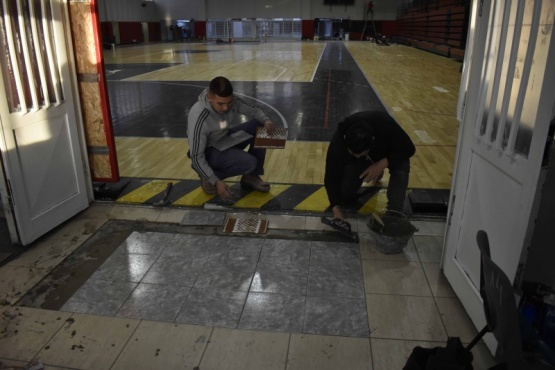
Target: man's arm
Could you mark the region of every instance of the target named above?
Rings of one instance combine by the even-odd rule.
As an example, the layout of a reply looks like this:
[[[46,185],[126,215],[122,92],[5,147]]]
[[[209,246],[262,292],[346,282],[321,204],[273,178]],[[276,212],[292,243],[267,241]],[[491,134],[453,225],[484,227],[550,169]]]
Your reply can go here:
[[[208,134],[204,126],[204,123],[209,115],[209,111],[206,109],[202,109],[199,114],[195,114],[196,110],[194,106],[188,117],[188,124],[187,131],[189,147],[189,154],[192,161],[192,167],[199,175],[201,177],[209,181],[213,186],[219,180],[205,158],[205,154]]]
[[[269,124],[273,125],[267,114],[258,106],[247,102],[241,98],[235,95],[235,101],[234,105],[237,109],[237,113],[242,114],[246,116],[255,118],[264,125]]]

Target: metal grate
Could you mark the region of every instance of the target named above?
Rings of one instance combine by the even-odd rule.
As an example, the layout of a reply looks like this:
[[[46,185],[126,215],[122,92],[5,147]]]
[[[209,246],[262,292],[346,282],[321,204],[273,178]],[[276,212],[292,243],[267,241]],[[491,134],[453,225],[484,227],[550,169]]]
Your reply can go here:
[[[224,228],[224,232],[229,233],[246,233],[263,234],[267,232],[268,224],[267,220],[236,219],[232,218],[228,218],[225,223]]]

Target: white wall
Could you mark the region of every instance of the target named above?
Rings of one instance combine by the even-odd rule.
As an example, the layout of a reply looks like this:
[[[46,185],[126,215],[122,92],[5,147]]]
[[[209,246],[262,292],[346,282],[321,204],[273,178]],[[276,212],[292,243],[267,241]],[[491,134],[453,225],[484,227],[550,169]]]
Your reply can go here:
[[[355,6],[335,6],[324,5],[324,0],[267,0],[263,1],[257,0],[157,0],[153,2],[138,0],[98,0],[100,21],[164,21],[169,22],[180,19],[189,19],[202,20],[218,18],[300,18],[304,19],[325,18],[349,18],[353,20],[361,20],[365,18],[368,0],[355,0]],[[380,0],[374,2],[374,20],[395,20],[397,8],[403,0]],[[146,4],[145,8],[141,4]]]

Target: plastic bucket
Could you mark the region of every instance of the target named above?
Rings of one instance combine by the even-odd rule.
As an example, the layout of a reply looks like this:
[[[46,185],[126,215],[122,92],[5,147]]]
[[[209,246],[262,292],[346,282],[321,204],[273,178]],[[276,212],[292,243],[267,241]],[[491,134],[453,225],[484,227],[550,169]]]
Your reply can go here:
[[[396,254],[402,252],[417,229],[412,225],[408,219],[408,217],[400,212],[391,212],[391,211],[382,216],[372,214],[367,224],[370,230],[369,234],[374,247],[378,251],[385,254]]]

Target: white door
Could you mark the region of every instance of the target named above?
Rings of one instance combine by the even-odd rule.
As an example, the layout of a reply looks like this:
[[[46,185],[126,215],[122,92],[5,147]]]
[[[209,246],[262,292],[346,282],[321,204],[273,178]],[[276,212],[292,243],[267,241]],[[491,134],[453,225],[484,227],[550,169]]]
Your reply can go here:
[[[515,279],[526,244],[529,240],[534,217],[534,203],[552,108],[555,98],[555,43],[552,35],[555,10],[555,0],[477,0],[472,50],[468,50],[465,70],[468,74],[468,86],[461,85],[461,93],[464,97],[460,111],[463,112],[458,145],[443,262],[444,273],[476,326],[481,329],[485,323],[482,303],[478,290],[480,275],[480,256],[476,241],[477,230],[483,229],[488,232],[493,260],[501,267],[511,280]],[[492,344],[491,336],[487,341]]]
[[[0,113],[1,135],[0,142],[5,181],[1,183],[4,208],[12,232],[17,231],[18,235],[12,234],[12,241],[26,245],[89,206],[85,177],[85,166],[80,147],[76,113],[66,45],[63,18],[67,19],[67,3],[62,0],[6,0],[0,4],[0,62],[2,69],[0,77],[3,87],[0,93]]]

